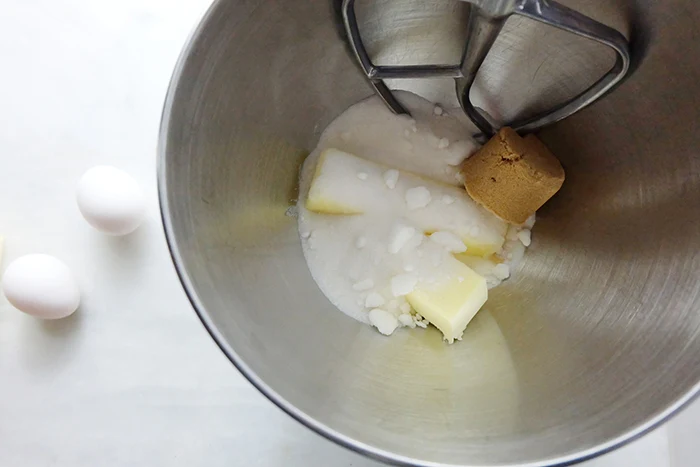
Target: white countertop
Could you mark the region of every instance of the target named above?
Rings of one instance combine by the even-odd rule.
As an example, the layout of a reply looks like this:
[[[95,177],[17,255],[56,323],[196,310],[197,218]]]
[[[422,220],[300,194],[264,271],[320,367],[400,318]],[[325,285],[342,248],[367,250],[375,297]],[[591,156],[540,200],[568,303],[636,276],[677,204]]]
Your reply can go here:
[[[266,400],[237,372],[216,347],[192,311],[173,270],[159,219],[155,178],[155,152],[161,107],[171,71],[185,38],[208,5],[210,0],[2,0],[0,20],[0,111],[3,115],[0,130],[0,235],[7,237],[3,266],[18,255],[39,252],[53,254],[65,261],[76,274],[84,295],[81,309],[69,319],[44,323],[17,312],[0,296],[0,466],[42,466],[97,467],[126,466],[259,466],[360,467],[380,465],[330,443],[297,424]],[[112,164],[132,173],[147,191],[150,217],[136,233],[124,238],[110,238],[96,233],[81,219],[74,201],[75,184],[85,169],[98,164]],[[700,465],[693,442],[700,426],[700,407],[697,403],[672,422],[626,448],[588,463],[585,467],[682,467]]]

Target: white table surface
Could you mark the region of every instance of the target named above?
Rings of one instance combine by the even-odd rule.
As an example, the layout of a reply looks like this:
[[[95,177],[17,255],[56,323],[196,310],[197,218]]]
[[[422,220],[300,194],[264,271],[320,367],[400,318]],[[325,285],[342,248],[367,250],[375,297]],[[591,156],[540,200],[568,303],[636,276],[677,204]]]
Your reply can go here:
[[[161,107],[171,71],[183,43],[210,0],[0,0],[0,152],[0,234],[7,238],[2,268],[22,254],[39,252],[57,255],[75,271],[84,295],[81,309],[70,318],[54,322],[41,322],[17,312],[0,296],[0,467],[67,466],[76,467],[145,466],[256,466],[363,467],[380,465],[338,447],[303,428],[267,401],[236,371],[210,339],[188,304],[170,260],[159,219],[155,178],[155,152]],[[103,237],[82,221],[74,201],[74,188],[83,171],[96,164],[113,164],[133,174],[147,191],[150,217],[136,233],[123,239]],[[694,405],[666,426],[620,450],[585,464],[589,467],[683,467],[700,465],[694,443],[700,424],[700,405]]]

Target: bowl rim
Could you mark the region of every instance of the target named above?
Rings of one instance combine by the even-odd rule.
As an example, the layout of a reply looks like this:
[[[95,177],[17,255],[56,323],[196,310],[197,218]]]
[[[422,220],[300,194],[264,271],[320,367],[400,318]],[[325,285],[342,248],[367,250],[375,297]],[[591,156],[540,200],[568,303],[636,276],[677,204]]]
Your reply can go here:
[[[411,458],[364,443],[339,432],[327,425],[318,421],[293,405],[263,381],[228,344],[207,312],[199,298],[184,264],[174,231],[167,194],[168,190],[166,172],[168,148],[167,140],[170,128],[173,105],[180,86],[181,77],[193,50],[205,27],[222,7],[224,0],[214,0],[190,33],[183,46],[172,73],[165,97],[158,134],[156,170],[160,215],[167,245],[177,276],[192,307],[206,330],[219,348],[239,372],[261,393],[276,406],[307,428],[338,445],[364,456],[390,464],[411,467],[471,467],[465,464],[447,464]],[[562,467],[577,464],[611,452],[642,437],[667,421],[692,402],[700,392],[700,380],[685,394],[663,410],[650,417],[645,421],[608,441],[568,455],[521,464],[502,464],[502,467]]]

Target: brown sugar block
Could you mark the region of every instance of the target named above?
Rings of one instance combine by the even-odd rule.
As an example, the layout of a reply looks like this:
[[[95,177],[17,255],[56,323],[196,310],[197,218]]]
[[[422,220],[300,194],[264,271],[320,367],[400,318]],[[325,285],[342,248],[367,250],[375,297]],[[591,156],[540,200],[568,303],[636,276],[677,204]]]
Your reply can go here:
[[[504,127],[478,151],[464,162],[461,169],[463,174],[467,191],[473,199],[498,216],[508,222],[522,224],[559,190],[565,180],[565,173],[559,161],[539,139],[532,134],[522,138],[512,128]]]

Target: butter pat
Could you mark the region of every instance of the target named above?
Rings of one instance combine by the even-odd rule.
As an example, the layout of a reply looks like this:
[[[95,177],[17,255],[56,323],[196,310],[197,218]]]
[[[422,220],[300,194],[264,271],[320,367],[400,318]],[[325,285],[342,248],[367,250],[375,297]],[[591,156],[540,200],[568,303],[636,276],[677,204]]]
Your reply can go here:
[[[427,179],[408,172],[400,172],[336,149],[330,148],[321,153],[306,202],[307,209],[316,213],[341,215],[390,212],[410,220],[411,224],[424,233],[447,231],[459,237],[466,247],[466,254],[487,257],[499,251],[504,242],[508,224],[480,206],[461,188]],[[355,177],[356,172],[368,175],[364,181]]]
[[[522,139],[512,128],[504,127],[479,150],[462,164],[462,172],[466,189],[472,198],[505,221],[516,224],[522,224],[560,189],[565,179],[565,173],[560,163],[547,147],[534,135],[528,135]]]
[[[345,215],[360,214],[366,210],[366,204],[369,200],[364,197],[356,196],[359,186],[357,182],[365,182],[370,176],[361,160],[344,157],[342,152],[333,150],[326,150],[321,155],[317,164],[312,182],[305,205],[308,210],[321,213]],[[363,173],[365,180],[356,179],[352,180],[347,180],[350,173]],[[343,181],[340,186],[336,186],[339,181]]]
[[[466,327],[486,301],[488,297],[486,280],[467,266],[453,258],[449,258],[444,264],[444,271],[447,275],[447,278],[432,284],[428,283],[419,283],[412,292],[406,295],[406,299],[417,313],[425,318],[443,333],[445,339],[450,343],[461,338]]]

